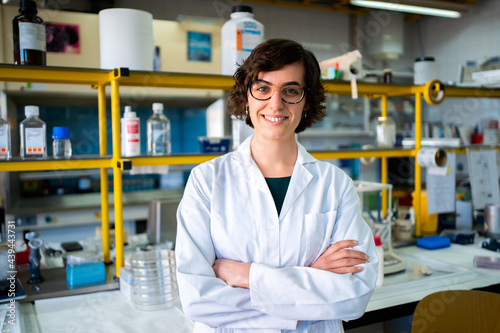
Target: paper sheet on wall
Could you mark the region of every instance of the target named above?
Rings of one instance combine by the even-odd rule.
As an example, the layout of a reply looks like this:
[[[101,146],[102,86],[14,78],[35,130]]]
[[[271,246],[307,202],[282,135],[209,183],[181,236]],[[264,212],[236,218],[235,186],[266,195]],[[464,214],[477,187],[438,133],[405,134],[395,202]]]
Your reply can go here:
[[[431,168],[426,168],[427,200],[427,204],[428,214],[445,213],[454,212],[456,207],[455,200],[455,171],[456,157],[455,153],[447,153],[447,165],[439,169],[446,169],[446,174],[436,174],[429,170]]]
[[[471,186],[472,198],[474,209],[484,209],[486,204],[500,204],[500,199],[497,163],[497,153],[495,149],[483,150],[474,150],[468,149],[467,154],[469,173]]]

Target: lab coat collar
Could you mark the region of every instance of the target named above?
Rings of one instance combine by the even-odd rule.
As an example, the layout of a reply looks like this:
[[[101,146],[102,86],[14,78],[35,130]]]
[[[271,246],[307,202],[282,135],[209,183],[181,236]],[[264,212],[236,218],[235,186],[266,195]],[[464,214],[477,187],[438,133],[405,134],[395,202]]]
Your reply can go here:
[[[297,141],[298,153],[296,162],[290,182],[280,214],[279,219],[282,220],[283,218],[312,179],[313,175],[307,169],[305,165],[309,163],[315,163],[318,161],[309,154],[303,146]],[[246,180],[257,187],[261,191],[271,193],[266,182],[260,171],[256,172],[258,168],[251,156],[250,144],[253,134],[241,144],[235,154],[233,154],[235,159],[240,161],[247,166]]]
[[[253,135],[252,135],[243,141],[243,142],[238,148],[234,157],[235,159],[243,162],[248,165],[256,165],[251,156],[250,145]],[[297,141],[298,151],[297,159],[296,163],[303,164],[316,162],[317,160],[307,152],[305,148]]]

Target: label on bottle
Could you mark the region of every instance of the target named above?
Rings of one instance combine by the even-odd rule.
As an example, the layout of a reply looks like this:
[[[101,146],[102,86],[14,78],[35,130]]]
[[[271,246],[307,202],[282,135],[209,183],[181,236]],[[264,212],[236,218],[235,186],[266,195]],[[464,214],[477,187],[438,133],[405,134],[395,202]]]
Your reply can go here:
[[[43,51],[46,52],[46,35],[45,26],[41,24],[26,22],[19,22],[19,41],[21,50],[26,49]]]
[[[25,136],[26,140],[25,145],[25,155],[38,155],[43,154],[44,142],[45,141],[44,134],[44,130],[41,128],[25,128]]]
[[[152,140],[154,144],[153,145],[153,153],[156,154],[166,154],[168,153],[167,142],[167,137],[166,139],[167,131],[160,125],[153,125],[152,128]]]
[[[7,155],[8,153],[9,148],[8,145],[8,132],[5,126],[0,126],[0,155]]]
[[[135,156],[140,155],[140,134],[139,121],[135,120],[127,119],[125,122],[125,156]]]
[[[236,41],[236,50],[239,51],[251,52],[262,40],[262,36],[261,31],[256,30],[242,29],[237,29],[236,32],[237,36]]]

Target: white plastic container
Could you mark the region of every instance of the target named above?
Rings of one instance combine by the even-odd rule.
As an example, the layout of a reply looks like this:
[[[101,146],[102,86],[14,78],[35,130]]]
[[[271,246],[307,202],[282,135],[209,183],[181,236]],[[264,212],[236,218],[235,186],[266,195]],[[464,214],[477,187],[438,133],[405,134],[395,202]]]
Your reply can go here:
[[[254,19],[252,7],[248,6],[234,6],[232,10],[231,19],[224,24],[221,29],[221,73],[224,75],[233,75],[238,67],[250,54],[253,49],[264,40],[264,25]]]
[[[102,69],[112,69],[122,67],[126,67],[132,70],[153,71],[154,42],[153,25],[153,15],[148,12],[140,10],[127,8],[110,8],[99,11],[99,26],[100,60],[100,65]]]
[[[415,59],[414,66],[414,85],[421,85],[425,84],[429,81],[433,80],[437,78],[435,58],[431,57],[419,57]]]
[[[25,111],[26,119],[20,123],[20,134],[21,138],[20,155],[23,158],[47,158],[46,129],[46,123],[39,118],[39,110],[38,106],[29,105],[25,107]]]
[[[122,138],[122,156],[127,157],[136,156],[140,155],[140,119],[136,116],[136,112],[131,111],[131,106],[125,106],[125,110],[124,115],[121,122]]]
[[[153,114],[147,121],[147,151],[148,155],[158,156],[170,154],[171,150],[171,127],[170,120],[165,116],[163,112],[164,108],[162,103],[154,103],[152,107],[153,109]]]
[[[377,255],[379,260],[378,267],[378,275],[376,283],[376,287],[379,287],[383,285],[384,273],[384,252],[382,244],[381,237],[376,235],[374,235],[374,240],[375,242]]]
[[[11,146],[10,125],[4,118],[0,117],[0,159],[9,159],[12,157],[11,152]],[[1,117],[1,112],[0,115]]]

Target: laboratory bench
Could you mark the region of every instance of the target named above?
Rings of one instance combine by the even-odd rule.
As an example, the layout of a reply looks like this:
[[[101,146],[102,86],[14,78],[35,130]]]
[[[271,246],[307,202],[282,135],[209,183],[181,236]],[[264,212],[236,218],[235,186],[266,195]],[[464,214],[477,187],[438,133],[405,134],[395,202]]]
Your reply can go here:
[[[62,287],[66,282],[62,269],[53,272],[41,271],[47,278],[39,290],[49,293],[51,298],[33,293],[32,289],[26,289],[28,297],[17,304],[18,316],[18,324],[31,327],[29,332],[39,333],[58,331],[70,327],[72,331],[92,331],[99,328],[103,331],[128,333],[148,331],[191,332],[193,323],[183,315],[179,304],[163,310],[153,311],[139,311],[118,289],[118,283],[109,277],[113,275],[113,266],[107,272],[108,280],[105,284],[70,289]],[[441,290],[470,289],[485,290],[500,293],[500,270],[474,267],[474,256],[488,256],[500,258],[500,253],[480,248],[484,237],[476,237],[474,244],[463,245],[451,243],[451,247],[433,250],[422,249],[414,245],[394,249],[394,253],[406,262],[406,270],[385,276],[383,285],[375,290],[364,314],[361,318],[344,323],[344,329],[351,329],[407,316],[412,314],[418,301],[427,295]],[[58,283],[50,281],[49,277],[64,279]],[[59,318],[65,318],[64,323]]]
[[[406,271],[384,276],[384,283],[381,288],[376,288],[370,300],[365,313],[361,318],[344,323],[344,329],[350,329],[391,320],[412,315],[419,300],[432,293],[444,290],[467,290],[474,289],[500,293],[500,270],[474,267],[474,256],[483,256],[500,258],[500,254],[480,247],[485,237],[476,237],[473,244],[464,245],[452,243],[450,247],[432,250],[424,249],[413,245],[394,249],[395,253],[406,261]]]

